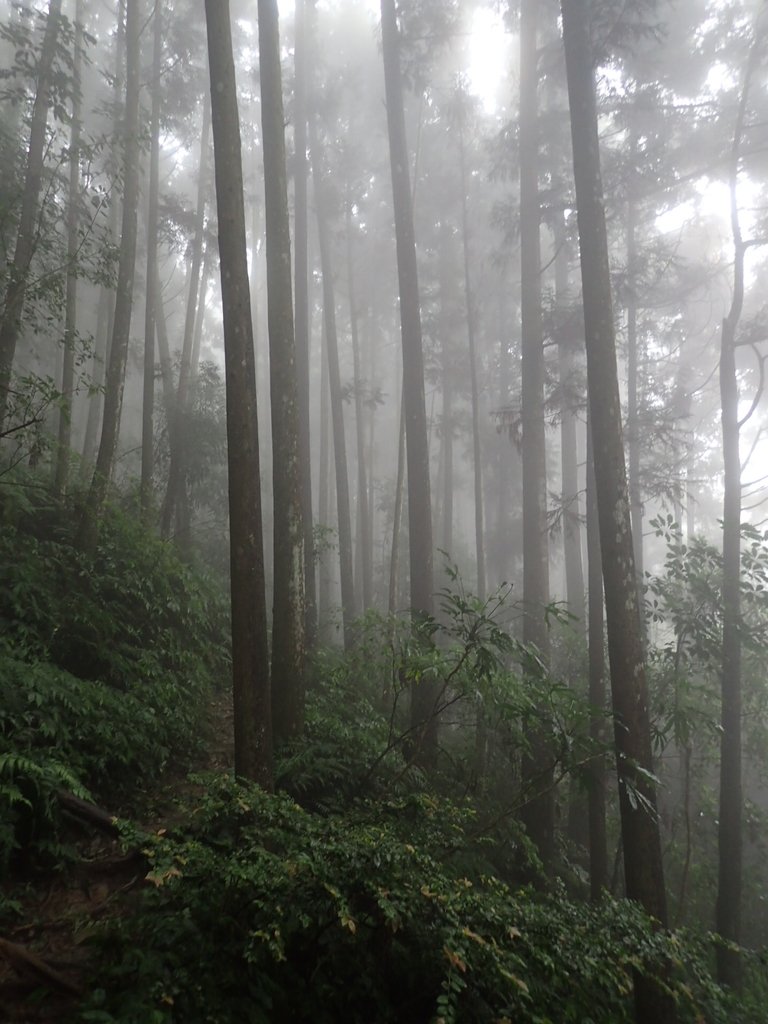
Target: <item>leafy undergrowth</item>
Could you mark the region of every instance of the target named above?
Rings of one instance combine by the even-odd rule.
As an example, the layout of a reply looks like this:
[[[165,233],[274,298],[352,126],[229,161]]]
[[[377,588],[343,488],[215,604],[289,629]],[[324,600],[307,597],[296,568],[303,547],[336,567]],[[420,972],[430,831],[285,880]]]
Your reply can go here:
[[[102,966],[91,995],[74,1019],[95,1022],[267,1022],[312,1020],[316,1022],[500,1022],[621,1024],[632,1019],[632,973],[658,974],[664,961],[673,965],[669,981],[682,1021],[733,1022],[741,1019],[710,979],[702,953],[690,940],[656,933],[642,913],[626,902],[605,901],[600,907],[570,903],[561,891],[547,898],[511,889],[495,878],[467,873],[461,856],[474,823],[473,811],[425,794],[353,805],[344,815],[308,813],[286,795],[273,796],[220,775],[208,778],[204,797],[189,808],[187,823],[170,835],[154,835],[145,845],[151,864],[147,887],[132,912],[115,919],[99,941]]]
[[[57,792],[61,789],[107,802],[113,808],[132,802],[171,763],[189,755],[200,741],[200,725],[215,682],[226,673],[227,652],[224,604],[215,587],[180,562],[170,547],[150,535],[136,520],[113,509],[104,517],[95,558],[86,557],[74,544],[79,515],[75,505],[55,500],[34,475],[17,473],[3,476],[0,488],[0,804],[0,879],[16,855],[59,858]]]
[[[496,679],[500,653],[526,657],[477,602],[446,598],[454,647],[398,648],[391,625],[370,619],[356,655],[320,657],[302,736],[278,753],[276,796],[231,780],[231,707],[214,682],[228,676],[224,614],[216,591],[130,518],[111,511],[105,519],[96,559],[86,559],[74,546],[77,508],[56,501],[30,477],[0,485],[0,869],[0,953],[23,974],[25,954],[38,960],[29,983],[0,970],[2,1020],[75,1024],[267,1024],[311,1020],[319,1024],[622,1024],[632,1019],[632,979],[642,973],[670,988],[683,1024],[765,1024],[757,979],[750,982],[759,1010],[732,1003],[710,978],[708,940],[658,932],[636,907],[607,899],[597,906],[572,901],[562,888],[544,895],[512,885],[525,848],[508,785],[509,757],[499,750],[484,791],[460,766],[469,762],[462,721],[499,714],[510,745],[521,716],[549,703],[550,691],[534,696],[508,672]],[[407,758],[407,692],[415,678],[441,684],[456,715],[438,773],[429,774]],[[62,789],[124,814],[117,839],[108,813],[98,826],[60,803]],[[206,773],[187,779],[189,760]],[[201,745],[206,718],[215,727]]]

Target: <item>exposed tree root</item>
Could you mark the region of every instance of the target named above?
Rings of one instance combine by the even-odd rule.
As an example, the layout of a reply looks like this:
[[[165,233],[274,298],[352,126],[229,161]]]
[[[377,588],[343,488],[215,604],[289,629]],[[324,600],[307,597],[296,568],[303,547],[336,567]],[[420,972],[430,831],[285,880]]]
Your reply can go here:
[[[25,947],[0,938],[0,955],[4,957],[17,973],[22,976],[32,976],[49,987],[76,996],[81,996],[84,990],[80,985],[65,977],[45,961]]]

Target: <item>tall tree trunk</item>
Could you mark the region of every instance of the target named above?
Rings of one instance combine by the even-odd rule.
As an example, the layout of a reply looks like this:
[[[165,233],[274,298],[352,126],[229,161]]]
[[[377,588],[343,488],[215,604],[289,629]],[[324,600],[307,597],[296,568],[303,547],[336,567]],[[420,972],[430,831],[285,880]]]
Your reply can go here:
[[[92,471],[95,460],[103,400],[103,391],[107,353],[107,344],[112,296],[111,289],[102,284],[99,292],[92,364],[91,391],[88,400],[86,423],[79,476],[82,483]]]
[[[280,742],[298,733],[302,727],[305,678],[305,574],[299,429],[299,395],[292,301],[291,262],[278,12],[277,0],[258,0],[258,12],[262,131],[264,163],[270,383],[273,463],[274,534],[272,665],[273,705],[276,741]]]
[[[520,187],[522,370],[523,557],[524,644],[536,647],[545,665],[549,657],[549,638],[544,609],[549,602],[549,580],[546,505],[546,441],[544,411],[544,362],[541,311],[540,208],[538,189],[538,101],[537,0],[524,0],[521,7],[520,134]],[[554,859],[554,798],[553,761],[547,729],[541,721],[529,720],[525,724],[527,746],[522,763],[523,783],[530,795],[523,809],[522,819],[548,873]]]
[[[469,184],[466,169],[466,160],[464,136],[464,120],[459,123],[459,147],[461,190],[463,260],[464,278],[464,288],[469,359],[472,423],[476,560],[477,566],[477,596],[483,601],[486,594],[486,578],[484,524],[482,464],[481,452],[479,394],[476,343],[476,313],[471,281],[471,270],[468,204],[468,192]]]
[[[626,250],[628,289],[627,306],[627,435],[628,459],[628,484],[635,559],[639,592],[642,599],[643,589],[643,517],[640,456],[641,448],[641,434],[639,420],[640,361],[639,356],[637,283],[638,285],[636,222],[637,216],[636,203],[630,183],[630,193],[627,204],[626,217]],[[632,126],[630,132],[630,182],[634,182],[635,164],[637,157],[636,134]]]
[[[331,521],[330,488],[331,461],[330,456],[330,392],[325,323],[324,318],[321,330],[320,429],[318,480],[318,522],[322,530],[328,530]],[[329,562],[330,554],[324,541],[318,554],[318,613],[319,635],[322,640],[330,635],[331,605],[331,584]]]
[[[561,495],[566,594],[568,608],[578,621],[578,629],[583,631],[585,623],[585,601],[578,471],[578,452],[575,348],[574,340],[562,326],[557,340],[559,371],[561,430]],[[563,215],[559,212],[555,223],[554,240],[556,249],[555,264],[555,287],[557,308],[564,319],[570,306],[569,281],[569,260],[568,243]]]
[[[123,200],[120,254],[113,328],[107,370],[101,438],[95,467],[78,534],[78,547],[87,552],[94,552],[98,536],[98,520],[102,512],[113,467],[119,430],[131,323],[136,251],[139,183],[140,0],[126,0],[126,87],[123,166]]]
[[[294,141],[295,146],[294,197],[294,296],[296,355],[298,382],[302,516],[304,531],[305,623],[307,647],[311,649],[316,642],[318,623],[316,569],[313,524],[310,425],[310,332],[308,254],[308,223],[307,98],[308,34],[306,0],[296,0],[295,25]]]
[[[272,788],[272,731],[262,533],[255,367],[247,260],[239,120],[228,0],[205,0],[213,130],[226,373],[232,615],[235,771],[238,776],[259,782],[267,790]]]
[[[160,83],[163,31],[161,6],[156,2],[153,19],[153,55],[151,85],[150,157],[148,211],[143,383],[142,426],[142,448],[140,498],[144,519],[148,523],[153,499],[155,349],[157,292],[157,264],[159,185]]]
[[[595,903],[601,899],[608,882],[607,838],[606,829],[606,760],[602,750],[605,740],[605,716],[606,700],[605,685],[603,571],[600,546],[600,536],[591,430],[588,425],[587,447],[587,542],[588,564],[588,689],[590,712],[589,731],[591,743],[597,752],[593,754],[588,770],[588,807],[590,895]]]
[[[398,604],[398,584],[400,565],[400,543],[405,484],[405,438],[406,432],[404,407],[401,394],[400,408],[397,419],[398,423],[397,471],[393,506],[392,539],[390,562],[388,597],[388,611],[391,617],[396,613]]]
[[[624,457],[607,238],[600,163],[596,93],[590,34],[590,0],[562,0],[563,28],[570,107],[574,173],[577,203],[587,356],[588,391],[606,605],[617,772],[627,895],[665,926],[667,911],[651,746],[648,699]],[[635,977],[635,999],[638,1024],[667,1024],[675,1019],[674,1002],[650,978]]]
[[[453,534],[454,458],[453,445],[454,417],[453,386],[450,336],[451,330],[450,299],[450,254],[452,230],[446,219],[442,219],[440,226],[440,235],[438,259],[440,311],[439,331],[441,343],[442,381],[442,448],[440,466],[442,477],[442,503],[438,528],[442,549],[449,555],[453,555]],[[440,477],[438,476],[437,493],[441,493]]]
[[[181,355],[174,413],[174,443],[171,448],[168,481],[161,514],[161,535],[166,538],[170,536],[173,517],[177,513],[177,538],[185,547],[189,541],[179,523],[187,518],[185,509],[179,507],[187,503],[186,466],[186,452],[184,420],[188,405],[194,332],[203,255],[205,223],[205,210],[209,192],[209,178],[208,173],[211,118],[211,101],[206,95],[204,103],[198,174],[198,187],[195,219]]]
[[[155,288],[155,323],[158,352],[163,395],[163,402],[169,439],[169,448],[176,442],[173,434],[174,425],[175,389],[172,364],[163,297],[163,289],[158,267],[156,267]]]
[[[735,357],[736,333],[744,302],[744,260],[746,248],[741,231],[738,202],[738,181],[742,141],[751,81],[760,61],[763,36],[758,24],[745,71],[731,151],[729,174],[731,225],[734,250],[733,292],[731,305],[722,325],[720,361],[721,418],[724,474],[723,487],[723,629],[721,659],[721,750],[718,852],[719,860],[716,929],[726,944],[740,942],[743,861],[742,816],[742,694],[741,651],[741,483],[739,389]],[[717,945],[717,973],[719,981],[739,992],[742,981],[742,963],[738,953],[724,945]]]
[[[332,422],[336,489],[343,633],[345,648],[350,645],[352,637],[351,629],[356,610],[355,605],[349,484],[337,331],[334,288],[328,220],[328,207],[320,160],[316,129],[310,123],[310,145],[323,289],[323,304],[329,377],[331,418]]]
[[[12,369],[22,320],[31,263],[35,248],[39,202],[44,166],[44,153],[47,121],[53,80],[53,66],[61,17],[61,0],[50,0],[49,8],[39,61],[37,65],[37,85],[32,114],[23,193],[19,224],[13,260],[9,268],[9,276],[0,323],[0,433],[5,425]]]
[[[371,560],[372,538],[366,473],[365,438],[358,317],[354,275],[351,209],[351,200],[348,193],[346,207],[347,273],[348,283],[350,326],[353,360],[358,482],[358,518],[357,561],[360,568],[360,591],[363,613],[371,608],[373,600],[372,591],[372,564]]]
[[[93,390],[89,400],[80,474],[83,483],[93,471],[97,452],[97,440],[100,434],[103,405],[103,393],[114,323],[114,297],[112,288],[102,284],[100,292],[92,367],[92,380]],[[125,0],[117,0],[117,27],[115,51],[115,72],[112,93],[114,116],[112,143],[114,152],[119,149],[119,130],[124,100],[125,28]],[[116,245],[118,227],[121,217],[121,204],[115,188],[109,212],[108,239]]]
[[[553,236],[555,248],[555,303],[560,319],[556,336],[558,355],[560,411],[561,485],[561,517],[565,574],[565,593],[568,612],[575,617],[575,632],[583,639],[587,631],[579,504],[577,413],[577,389],[573,332],[566,325],[571,303],[569,291],[569,249],[563,210],[554,211]],[[589,829],[588,796],[580,779],[571,778],[568,799],[568,836],[580,848],[589,849]],[[579,688],[583,674],[580,666],[569,673],[568,683]]]
[[[734,336],[738,312],[734,318],[734,304],[723,323],[720,360],[720,383],[724,478],[723,517],[723,628],[721,662],[721,725],[720,802],[718,844],[719,862],[716,925],[718,933],[727,943],[738,943],[740,936],[742,884],[742,809],[741,724],[742,708],[740,619],[741,487],[738,410],[739,392],[736,372]],[[717,947],[717,968],[719,981],[738,990],[741,985],[741,967],[739,955],[722,946]],[[739,254],[737,241],[737,263],[743,259],[743,250]],[[743,278],[733,293],[743,288]]]
[[[71,451],[71,441],[72,409],[74,397],[74,371],[77,322],[77,268],[80,186],[81,90],[82,50],[83,40],[82,15],[82,0],[76,0],[73,64],[73,102],[69,154],[68,208],[67,213],[67,262],[64,345],[62,380],[62,403],[59,414],[58,447],[55,469],[54,490],[59,496],[65,491],[68,482]]]
[[[202,337],[206,314],[207,291],[210,274],[213,251],[209,243],[206,243],[199,289],[198,303],[195,322],[190,369],[190,379],[194,382],[197,378],[199,371]]]
[[[410,606],[415,625],[433,615],[433,554],[429,451],[428,445],[419,289],[399,49],[399,34],[394,0],[381,0],[382,43],[396,239],[403,360],[403,399],[406,427],[410,569]],[[437,685],[423,681],[413,684],[411,699],[411,722],[416,755],[425,765],[435,760],[437,752],[437,726],[436,707],[438,692]]]

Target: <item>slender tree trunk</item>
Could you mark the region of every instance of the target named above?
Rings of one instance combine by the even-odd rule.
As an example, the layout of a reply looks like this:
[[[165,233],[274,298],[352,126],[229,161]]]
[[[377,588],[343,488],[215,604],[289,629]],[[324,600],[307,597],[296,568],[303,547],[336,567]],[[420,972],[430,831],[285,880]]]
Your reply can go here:
[[[50,0],[49,8],[39,61],[37,65],[37,89],[33,107],[20,218],[13,261],[9,268],[9,276],[0,323],[0,433],[5,423],[12,370],[24,309],[30,266],[35,249],[38,211],[44,164],[44,153],[47,121],[53,80],[53,66],[61,17],[61,0]]]
[[[202,339],[203,330],[206,317],[206,306],[208,285],[211,269],[213,250],[208,242],[205,248],[195,323],[190,368],[190,379],[194,382],[197,378],[199,370]]]
[[[59,415],[58,446],[55,469],[54,490],[58,495],[63,494],[67,487],[71,455],[72,409],[74,398],[74,371],[77,322],[77,268],[80,186],[81,82],[83,32],[82,23],[82,0],[76,0],[73,66],[73,103],[69,155],[69,182],[67,220],[67,262],[64,345],[62,380],[62,403]]]
[[[578,455],[575,347],[573,338],[562,328],[558,340],[558,352],[560,391],[561,435],[561,466],[564,556],[567,606],[578,621],[580,630],[585,627],[585,601],[578,471]],[[556,249],[555,266],[556,305],[564,318],[570,305],[569,284],[569,254],[564,222],[561,213],[556,220],[554,236]]]
[[[605,683],[603,573],[600,545],[600,536],[591,431],[588,425],[587,482],[588,619],[588,668],[590,716],[589,732],[591,743],[599,751],[605,742],[605,716],[606,700]],[[606,818],[606,759],[601,751],[593,755],[589,766],[588,781],[589,864],[591,900],[595,902],[600,900],[608,883],[608,864]]]
[[[396,238],[403,359],[403,399],[406,427],[410,569],[410,606],[415,625],[433,615],[433,555],[429,455],[424,387],[424,376],[419,289],[399,50],[399,34],[394,0],[381,0],[382,43]],[[426,765],[435,760],[437,752],[437,727],[436,706],[438,690],[435,684],[422,681],[412,686],[411,715],[416,756]]]
[[[731,224],[734,249],[733,293],[731,305],[722,325],[720,361],[720,387],[724,477],[723,484],[723,628],[721,662],[721,751],[718,849],[719,861],[716,930],[725,943],[738,943],[740,939],[743,861],[742,814],[742,721],[741,622],[741,483],[739,391],[735,354],[737,329],[744,302],[744,260],[746,248],[741,232],[738,203],[738,180],[743,132],[752,78],[761,58],[762,36],[757,25],[745,72],[731,151],[729,182],[730,190]],[[724,945],[717,945],[717,975],[720,982],[739,992],[742,982],[742,967],[740,955]]]
[[[724,477],[723,520],[723,624],[721,678],[721,734],[718,892],[716,915],[717,933],[728,942],[738,943],[740,936],[742,882],[742,803],[741,732],[742,726],[740,613],[741,499],[741,471],[739,445],[738,405],[739,397],[735,360],[734,336],[735,323],[730,316],[723,321],[720,363],[720,382]],[[718,979],[738,991],[741,984],[741,958],[729,949],[717,946]]]
[[[198,174],[198,188],[195,221],[180,364],[176,398],[174,405],[174,443],[171,448],[168,481],[161,514],[161,535],[166,538],[170,536],[173,516],[177,514],[177,538],[185,547],[190,541],[178,524],[187,518],[186,511],[180,507],[187,502],[186,483],[186,452],[184,420],[188,405],[194,332],[203,255],[206,205],[209,193],[209,178],[208,173],[211,118],[211,100],[206,96],[204,103]]]
[[[142,424],[142,450],[140,496],[143,517],[148,523],[153,499],[155,350],[157,291],[157,261],[159,189],[160,79],[161,70],[163,29],[162,14],[160,4],[156,3],[153,18],[153,56],[151,86],[150,158],[148,210],[143,385]]]
[[[137,214],[139,195],[139,156],[140,30],[140,0],[126,0],[126,86],[124,142],[123,199],[121,241],[114,319],[107,371],[101,438],[95,467],[78,535],[78,547],[91,554],[97,546],[98,521],[104,505],[113,468],[120,423],[132,313],[137,234]]]
[[[103,399],[108,329],[112,299],[111,290],[102,284],[99,292],[99,296],[92,362],[92,376],[91,385],[92,391],[88,399],[87,415],[80,468],[80,479],[82,483],[92,471],[95,459]]]
[[[620,811],[627,893],[664,927],[668,921],[651,746],[648,699],[623,446],[608,250],[600,163],[596,93],[590,35],[590,0],[562,0],[563,28],[571,118],[573,160],[577,202],[587,356],[588,389],[605,594]],[[674,1002],[651,980],[638,974],[634,980],[637,1024],[667,1024],[675,1019]]]
[[[375,600],[374,577],[374,543],[376,523],[376,481],[375,476],[376,464],[376,403],[371,400],[368,410],[366,429],[366,456],[368,492],[367,502],[369,525],[369,546],[365,556],[367,558],[372,585],[373,600]],[[367,378],[374,383],[378,379],[376,360],[377,347],[374,342],[372,322],[372,312],[369,304],[367,311],[366,324],[366,350],[368,357],[368,367]]]
[[[463,120],[459,126],[459,145],[462,211],[462,232],[465,300],[469,357],[472,422],[474,486],[475,532],[477,574],[477,595],[482,601],[485,597],[487,585],[486,581],[482,465],[480,427],[480,408],[476,344],[476,313],[471,281],[471,269],[468,206],[468,194],[469,184],[466,171],[466,162]]]
[[[89,400],[80,476],[83,483],[93,471],[97,452],[97,440],[100,433],[103,405],[103,393],[114,323],[114,297],[112,288],[102,285],[100,292],[94,350],[92,363],[93,391]],[[115,73],[112,94],[115,113],[112,141],[114,151],[119,150],[119,129],[124,98],[125,28],[125,0],[118,0],[117,11],[117,34],[115,50]],[[109,211],[108,238],[111,242],[116,243],[119,222],[121,218],[121,203],[115,187]]]
[[[155,323],[158,352],[163,395],[163,404],[166,417],[166,423],[169,436],[169,449],[175,442],[175,438],[173,433],[175,425],[174,416],[176,393],[167,327],[163,296],[163,287],[160,277],[159,270],[156,266],[155,291]]]
[[[351,627],[355,616],[355,603],[349,485],[336,319],[335,300],[328,221],[327,203],[315,127],[310,124],[310,144],[323,288],[323,303],[329,378],[336,486],[343,634],[345,647],[349,647],[352,639]]]
[[[544,412],[544,363],[541,312],[540,208],[538,189],[538,101],[537,0],[523,0],[521,9],[520,134],[520,188],[522,365],[523,557],[524,643],[536,648],[545,664],[549,657],[549,638],[544,609],[549,602],[549,581],[546,506],[546,442]],[[530,720],[525,723],[527,747],[522,760],[522,781],[529,794],[522,815],[529,836],[536,847],[546,872],[550,872],[554,857],[554,798],[553,759],[547,730],[541,721]]]
[[[309,313],[308,228],[307,93],[308,37],[306,0],[296,0],[295,25],[294,141],[295,146],[294,197],[294,273],[295,277],[294,296],[296,349],[299,407],[299,430],[302,512],[304,532],[305,623],[307,647],[311,649],[316,642],[318,625],[317,591],[313,525],[310,428],[310,317]]]
[[[438,477],[437,494],[442,489],[442,503],[438,534],[441,538],[442,550],[453,556],[453,507],[454,485],[453,472],[454,462],[453,441],[454,422],[452,347],[450,341],[451,326],[450,303],[450,263],[451,227],[444,218],[440,225],[439,257],[439,273],[440,320],[439,327],[441,343],[442,378],[442,447],[440,467],[442,474],[442,488]]]
[[[694,537],[696,525],[695,514],[696,499],[694,490],[696,482],[696,452],[694,444],[691,443],[688,448],[686,463],[685,480],[686,478],[686,493],[685,498],[686,506],[685,510],[686,514],[686,538],[689,543]]]
[[[627,420],[628,482],[635,560],[639,592],[642,598],[643,588],[643,517],[640,456],[642,439],[639,422],[639,394],[640,370],[638,330],[637,270],[636,207],[635,198],[630,194],[627,205],[626,218],[626,249],[628,288],[627,311]],[[635,132],[633,127],[630,133],[630,176],[634,175],[637,153]]]
[[[319,460],[318,475],[318,522],[323,529],[328,530],[331,520],[330,497],[330,475],[331,471],[330,448],[330,391],[325,324],[323,319],[321,333],[320,428]],[[327,546],[324,542],[318,558],[319,581],[318,596],[318,613],[319,635],[321,639],[328,637],[331,614],[331,583],[329,573],[329,554]]]
[[[371,525],[368,497],[368,486],[366,478],[365,425],[363,410],[362,381],[357,306],[354,275],[351,209],[351,200],[348,194],[346,209],[347,272],[348,282],[350,325],[353,359],[358,482],[358,520],[359,524],[357,550],[360,573],[360,590],[363,612],[371,608],[373,602],[372,587],[372,566],[369,555],[372,546]]]
[[[405,436],[406,432],[404,408],[401,395],[400,408],[398,418],[397,472],[393,508],[392,538],[388,598],[388,611],[391,616],[396,613],[398,605],[398,585],[400,562],[400,541],[405,484]]]
[[[575,616],[575,630],[583,638],[587,631],[579,504],[577,413],[575,358],[573,333],[565,325],[571,301],[569,290],[569,252],[563,211],[555,211],[553,233],[555,248],[555,304],[561,319],[557,335],[560,405],[561,493],[563,545],[566,601],[569,613]],[[588,798],[580,779],[571,778],[568,799],[568,836],[579,847],[589,850],[589,817],[587,805]],[[579,667],[569,674],[568,683],[579,689],[583,674]]]
[[[273,467],[274,535],[272,665],[273,704],[276,740],[280,742],[298,733],[302,728],[305,679],[305,573],[299,429],[299,394],[293,312],[290,242],[280,48],[277,0],[258,0],[258,13],[262,130],[264,165],[268,310]]]
[[[239,120],[228,0],[205,0],[213,129],[226,373],[231,566],[235,771],[238,776],[259,782],[267,790],[272,788],[272,731],[262,533],[255,367],[248,275]]]

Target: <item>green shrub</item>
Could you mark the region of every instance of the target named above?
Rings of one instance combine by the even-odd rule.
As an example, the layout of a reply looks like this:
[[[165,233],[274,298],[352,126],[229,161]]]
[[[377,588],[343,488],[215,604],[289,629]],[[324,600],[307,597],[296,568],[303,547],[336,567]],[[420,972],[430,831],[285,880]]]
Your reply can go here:
[[[17,472],[0,477],[0,797],[0,865],[6,865],[13,849],[48,851],[55,845],[56,789],[64,788],[105,800],[109,806],[160,773],[172,757],[186,754],[200,742],[200,723],[213,685],[226,672],[228,657],[225,602],[211,583],[180,562],[173,550],[143,529],[139,522],[110,509],[104,517],[96,558],[89,560],[73,544],[79,516],[73,506],[57,501],[33,474]]]
[[[360,803],[343,816],[310,814],[284,796],[271,796],[220,777],[210,781],[208,793],[184,834],[151,840],[152,883],[133,916],[113,923],[101,943],[107,967],[99,969],[100,986],[77,1018],[84,1021],[267,1022],[312,1020],[318,1024],[345,1022],[485,1022],[513,1020],[519,1024],[619,1024],[632,1019],[632,972],[654,973],[663,960],[673,960],[681,1021],[734,1022],[698,957],[681,942],[656,933],[637,907],[609,901],[599,907],[568,903],[561,892],[547,899],[513,891],[497,880],[458,871],[456,856],[467,844],[473,813],[424,794],[382,803]]]

